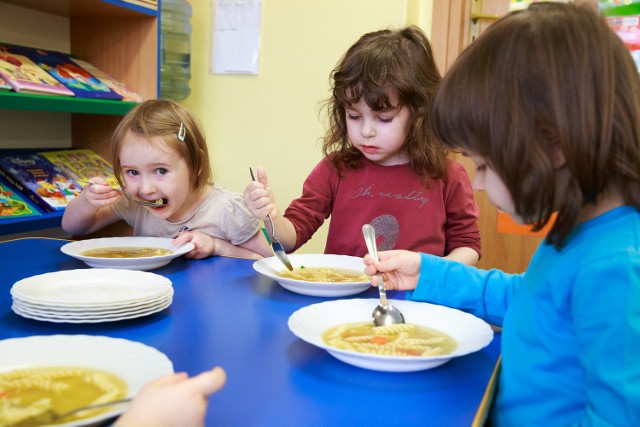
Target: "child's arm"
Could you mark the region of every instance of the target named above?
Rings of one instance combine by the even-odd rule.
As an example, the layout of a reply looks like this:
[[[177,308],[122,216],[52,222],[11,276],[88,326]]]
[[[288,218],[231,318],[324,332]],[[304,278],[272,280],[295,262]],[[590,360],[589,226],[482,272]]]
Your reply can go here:
[[[287,252],[296,246],[297,238],[297,234],[292,222],[280,214],[276,204],[274,196],[268,181],[264,168],[258,166],[257,173],[257,181],[251,181],[245,189],[244,194],[245,203],[250,212],[257,218],[265,222],[265,228],[270,239],[272,236],[272,228],[270,220],[273,220],[277,238]]]
[[[467,247],[459,247],[454,249],[447,255],[443,258],[455,261],[471,266],[475,266],[479,260],[479,254],[474,249]]]
[[[71,200],[64,212],[61,224],[64,231],[72,235],[83,235],[91,233],[117,221],[119,219],[109,206],[117,201],[122,196],[119,192],[110,187],[106,180],[102,178],[92,178],[81,193],[80,195]]]

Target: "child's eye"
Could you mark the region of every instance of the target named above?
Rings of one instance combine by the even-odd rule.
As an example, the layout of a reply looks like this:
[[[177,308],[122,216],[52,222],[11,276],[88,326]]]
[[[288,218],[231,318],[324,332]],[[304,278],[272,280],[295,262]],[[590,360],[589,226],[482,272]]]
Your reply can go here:
[[[379,117],[378,119],[383,123],[391,123],[393,121],[393,117]]]
[[[130,169],[123,172],[127,175],[134,176],[140,175],[138,174],[140,173],[136,170],[134,170]]]
[[[361,117],[359,115],[355,114],[347,114],[347,118],[350,120],[357,120]]]
[[[157,168],[156,170],[156,174],[160,175],[164,175],[169,172],[168,171],[166,168]]]

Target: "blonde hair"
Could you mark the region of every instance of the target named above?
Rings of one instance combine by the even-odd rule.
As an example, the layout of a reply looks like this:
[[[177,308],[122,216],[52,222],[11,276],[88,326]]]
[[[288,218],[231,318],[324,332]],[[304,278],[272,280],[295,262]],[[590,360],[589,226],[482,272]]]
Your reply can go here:
[[[211,171],[206,139],[196,120],[186,108],[172,101],[155,99],[142,102],[125,115],[118,125],[111,139],[111,152],[113,160],[113,168],[117,179],[121,185],[123,181],[122,170],[119,157],[123,142],[128,132],[132,132],[145,138],[149,144],[153,144],[151,137],[160,137],[165,146],[178,152],[189,166],[191,181],[196,190],[200,190],[210,183]],[[179,139],[180,126],[184,126],[184,140]]]

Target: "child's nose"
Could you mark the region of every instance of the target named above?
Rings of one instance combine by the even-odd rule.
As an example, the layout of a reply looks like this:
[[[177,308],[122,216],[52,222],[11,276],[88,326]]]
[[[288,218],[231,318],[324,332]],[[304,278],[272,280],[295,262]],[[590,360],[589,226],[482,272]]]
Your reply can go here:
[[[141,183],[140,192],[143,194],[151,194],[155,193],[156,190],[155,185],[153,179],[145,178],[144,178]]]
[[[375,136],[376,132],[375,133],[375,128],[371,120],[364,120],[362,125],[361,132],[361,133],[363,137],[367,137],[369,138]]]

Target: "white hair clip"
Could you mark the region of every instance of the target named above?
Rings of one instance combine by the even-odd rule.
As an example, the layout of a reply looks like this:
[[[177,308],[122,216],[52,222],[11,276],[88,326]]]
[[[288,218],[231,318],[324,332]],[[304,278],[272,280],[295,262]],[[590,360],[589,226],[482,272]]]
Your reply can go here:
[[[182,122],[181,121],[180,126],[177,136],[180,141],[184,142],[186,134],[186,128]]]

